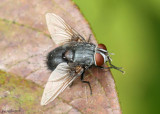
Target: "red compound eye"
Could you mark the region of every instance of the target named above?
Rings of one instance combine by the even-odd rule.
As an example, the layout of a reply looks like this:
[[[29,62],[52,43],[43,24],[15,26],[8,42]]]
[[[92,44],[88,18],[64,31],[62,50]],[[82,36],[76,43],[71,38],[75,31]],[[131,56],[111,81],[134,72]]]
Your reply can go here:
[[[103,44],[98,44],[98,48],[102,48],[101,49],[107,50],[106,46]]]
[[[104,64],[104,60],[103,56],[99,53],[96,53],[95,56],[95,62],[97,66],[102,66]]]

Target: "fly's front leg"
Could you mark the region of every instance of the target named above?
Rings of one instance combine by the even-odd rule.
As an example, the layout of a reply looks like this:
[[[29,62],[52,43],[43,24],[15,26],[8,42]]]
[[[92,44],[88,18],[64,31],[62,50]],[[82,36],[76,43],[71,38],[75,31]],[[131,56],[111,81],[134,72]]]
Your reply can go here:
[[[96,66],[97,67],[103,69],[109,69],[114,67],[108,67]]]
[[[111,67],[109,68],[113,68],[117,70],[118,70],[124,74],[125,72],[121,70],[123,68],[121,67],[117,67],[112,64],[111,65],[111,60],[109,58],[109,63]]]
[[[84,68],[84,71],[81,76],[81,80],[83,83],[87,83],[90,89],[90,93],[92,96],[92,89],[89,81],[84,81],[84,75],[86,68]]]

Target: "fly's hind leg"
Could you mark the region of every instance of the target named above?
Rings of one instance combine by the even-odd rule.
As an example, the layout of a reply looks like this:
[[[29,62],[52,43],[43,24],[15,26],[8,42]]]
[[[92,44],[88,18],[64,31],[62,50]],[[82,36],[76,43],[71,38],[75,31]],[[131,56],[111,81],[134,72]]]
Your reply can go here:
[[[87,42],[90,42],[91,40],[91,38],[92,34],[90,34]]]
[[[84,71],[81,76],[81,80],[83,83],[87,83],[90,89],[90,93],[92,96],[92,89],[89,81],[84,81],[84,78],[85,68]]]
[[[73,85],[73,81],[71,84],[69,84],[70,89]]]

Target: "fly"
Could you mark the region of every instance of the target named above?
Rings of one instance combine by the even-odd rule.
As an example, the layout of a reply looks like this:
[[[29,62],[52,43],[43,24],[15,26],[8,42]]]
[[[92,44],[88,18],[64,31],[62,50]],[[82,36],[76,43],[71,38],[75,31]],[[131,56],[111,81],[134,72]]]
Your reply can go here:
[[[106,47],[104,44],[100,44],[96,45],[90,42],[90,36],[88,41],[75,30],[66,23],[63,19],[56,15],[52,13],[47,13],[46,16],[46,20],[48,28],[49,31],[53,40],[59,47],[56,48],[49,53],[47,57],[47,62],[46,62],[48,67],[52,72],[45,86],[45,87],[41,101],[41,105],[45,105],[49,103],[55,99],[60,93],[64,91],[64,89],[70,85],[77,77],[81,76],[81,81],[88,84],[91,92],[92,94],[92,90],[89,81],[84,81],[84,74],[86,70],[92,66],[94,66],[98,67],[102,69],[106,69],[113,68],[123,72],[120,68],[115,66],[111,64],[111,59],[108,52]],[[111,67],[103,67],[103,65],[107,62],[108,62],[110,66]]]

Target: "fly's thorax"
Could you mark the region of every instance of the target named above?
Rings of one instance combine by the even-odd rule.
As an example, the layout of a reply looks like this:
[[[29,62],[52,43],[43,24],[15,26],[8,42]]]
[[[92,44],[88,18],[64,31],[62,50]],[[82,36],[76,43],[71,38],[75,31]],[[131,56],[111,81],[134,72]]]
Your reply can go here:
[[[101,66],[106,62],[107,62],[109,57],[107,49],[105,45],[103,44],[98,44],[98,46],[96,46],[95,51],[94,57],[95,65],[97,66]]]
[[[73,62],[75,64],[82,65],[86,66],[85,65],[89,66],[94,64],[94,58],[95,48],[96,46],[94,44],[85,42],[80,42],[76,43],[71,43],[70,48],[66,49],[65,53],[63,54],[63,58],[69,62]]]

